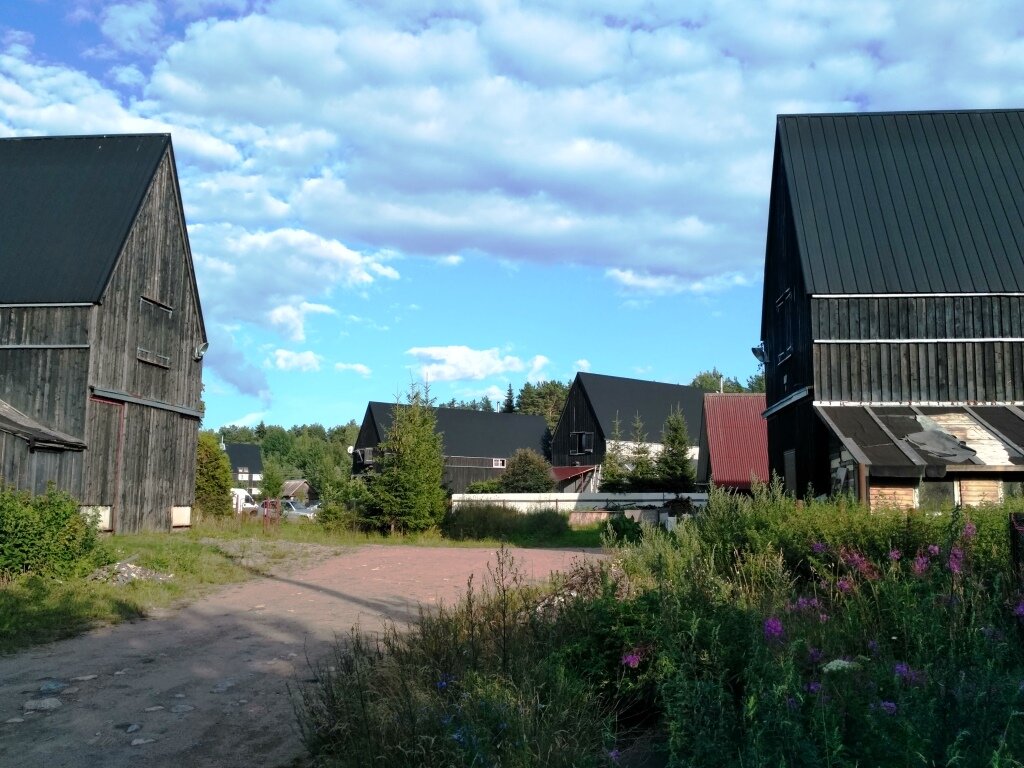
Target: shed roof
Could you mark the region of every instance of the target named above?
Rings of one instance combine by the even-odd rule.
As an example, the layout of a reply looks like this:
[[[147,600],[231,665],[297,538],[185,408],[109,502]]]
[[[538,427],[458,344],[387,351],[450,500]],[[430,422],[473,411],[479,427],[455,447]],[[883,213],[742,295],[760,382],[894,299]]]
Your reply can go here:
[[[696,387],[582,372],[577,374],[576,380],[583,389],[606,439],[613,435],[615,418],[619,417],[622,439],[629,439],[634,417],[639,414],[651,441],[656,443],[661,430],[673,407],[680,408],[686,421],[689,435],[695,443],[701,432],[703,424],[703,391]]]
[[[716,485],[749,490],[752,478],[764,483],[768,482],[769,475],[766,420],[761,415],[766,406],[766,396],[762,393],[707,393],[704,400],[705,428],[707,432],[707,445],[711,479]]]
[[[517,450],[528,448],[543,454],[544,440],[548,427],[543,416],[514,413],[500,413],[454,408],[436,408],[437,431],[443,434],[445,456],[508,458]],[[391,424],[395,403],[369,402],[367,413],[375,422],[379,439],[383,440]]]
[[[168,134],[62,137],[0,138],[0,241],[0,303],[96,303],[101,297],[155,172],[171,141]]]
[[[983,471],[995,469],[1011,472],[1024,472],[1024,411],[1012,406],[814,406],[822,419],[857,462],[867,465],[872,475],[907,477],[942,477],[949,471]]]
[[[6,432],[29,442],[31,446],[41,448],[53,450],[71,450],[80,451],[86,449],[86,444],[80,439],[59,431],[47,427],[16,409],[7,402],[0,400],[0,431]]]
[[[225,447],[233,472],[238,472],[240,467],[246,467],[248,472],[252,474],[262,474],[263,469],[260,446],[256,444],[242,443],[226,443]]]
[[[995,293],[1024,291],[1024,110],[961,111],[837,114],[779,115],[774,174],[784,170],[807,293],[815,294],[862,293]]]

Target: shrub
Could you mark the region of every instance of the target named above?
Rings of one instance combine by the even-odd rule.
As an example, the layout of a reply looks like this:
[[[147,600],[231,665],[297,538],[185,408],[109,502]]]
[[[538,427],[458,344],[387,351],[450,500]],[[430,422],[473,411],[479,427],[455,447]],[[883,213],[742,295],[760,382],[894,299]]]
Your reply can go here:
[[[636,521],[623,514],[614,514],[608,519],[607,526],[607,534],[613,543],[638,543],[643,537],[643,530],[641,525]]]
[[[526,539],[540,540],[561,536],[569,531],[568,517],[554,510],[543,510],[525,513],[496,504],[469,504],[449,511],[442,522],[442,532],[445,537],[455,540],[476,539],[521,540]]]
[[[555,484],[551,474],[551,466],[539,453],[530,449],[519,449],[509,458],[506,468],[500,477],[501,490],[508,493],[545,493],[554,489]]]
[[[0,483],[0,579],[9,579],[22,573],[33,573],[50,576],[69,576],[93,565],[98,546],[97,520],[85,517],[79,510],[78,503],[68,494],[50,487],[43,495],[32,496]]]
[[[232,479],[230,462],[225,452],[221,450],[218,436],[212,432],[204,431],[198,435],[195,484],[195,507],[197,519],[223,517],[233,514],[233,506],[231,494]]]
[[[465,492],[469,494],[501,494],[503,490],[501,478],[493,478],[495,479],[484,480],[472,482],[467,485]]]

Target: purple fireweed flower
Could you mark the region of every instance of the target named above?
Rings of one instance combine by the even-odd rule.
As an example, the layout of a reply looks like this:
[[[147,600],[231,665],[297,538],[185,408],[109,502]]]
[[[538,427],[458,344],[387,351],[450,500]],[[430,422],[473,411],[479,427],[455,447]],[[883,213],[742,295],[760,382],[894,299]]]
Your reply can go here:
[[[824,658],[824,654],[819,648],[812,647],[808,649],[808,658],[811,663],[816,664],[820,663]]]
[[[872,655],[876,655],[879,649],[879,644],[877,640],[871,639],[867,644],[868,650]]]
[[[799,704],[796,698],[790,695],[787,699],[787,706],[790,711],[794,711],[798,709]]]
[[[904,662],[899,662],[894,665],[894,674],[902,682],[912,685],[917,685],[923,683],[923,673],[914,669]]]
[[[890,701],[880,701],[880,707],[886,714],[891,715],[895,715],[897,711],[897,706],[894,702]]]
[[[972,538],[976,535],[977,531],[976,525],[972,521],[968,520],[964,526],[962,533],[962,537],[968,540]]]
[[[854,586],[852,580],[847,577],[843,577],[838,580],[836,587],[843,593],[848,593],[852,591]]]
[[[925,555],[919,555],[915,559],[912,568],[915,575],[923,575],[927,570],[931,560]]]
[[[827,549],[827,545],[820,541],[816,541],[811,544],[811,548],[812,552],[816,554],[820,554],[824,553]]]
[[[950,553],[948,563],[949,570],[954,574],[959,574],[963,571],[964,551],[961,547],[952,547]]]
[[[901,559],[901,553],[899,549],[894,548],[888,552],[888,556],[891,561],[896,562]]]
[[[929,545],[927,549],[930,556],[937,556],[940,554],[941,550],[938,545],[933,544]]]
[[[830,617],[827,613],[823,612],[822,611],[819,615],[819,623],[824,623],[828,622]]]
[[[765,619],[763,626],[763,632],[766,640],[771,641],[780,640],[784,634],[784,628],[781,620],[773,616]]]
[[[817,681],[812,680],[804,686],[806,691],[812,694],[818,694],[821,690],[821,683]]]
[[[1024,618],[1024,598],[1015,606],[1013,613],[1015,617]]]
[[[607,753],[608,757],[611,762],[615,763],[619,762],[621,757],[621,753],[619,749],[616,748],[611,750]]]

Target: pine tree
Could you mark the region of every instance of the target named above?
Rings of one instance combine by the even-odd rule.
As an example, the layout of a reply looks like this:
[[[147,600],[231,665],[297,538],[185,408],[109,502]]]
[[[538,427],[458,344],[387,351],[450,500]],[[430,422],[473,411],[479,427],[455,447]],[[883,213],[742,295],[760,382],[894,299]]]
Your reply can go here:
[[[601,474],[600,491],[614,493],[626,491],[628,487],[628,474],[623,453],[622,443],[621,424],[618,413],[616,411],[610,440],[606,444],[606,451],[601,466]]]
[[[641,415],[637,412],[634,419],[631,439],[632,445],[628,460],[633,465],[629,473],[628,483],[630,491],[651,491],[656,489],[657,483],[657,473],[655,465],[647,439],[647,434]]]
[[[664,491],[678,493],[692,491],[695,487],[696,473],[690,454],[691,445],[686,422],[680,408],[676,406],[671,411],[665,422],[662,433],[663,448],[655,463],[659,484]]]
[[[381,530],[398,531],[418,531],[427,529],[440,523],[446,507],[446,492],[442,486],[444,461],[442,436],[436,431],[436,415],[429,397],[429,388],[411,385],[404,404],[396,403],[390,428],[379,447],[380,453],[375,472],[368,479],[369,502],[367,512]]]

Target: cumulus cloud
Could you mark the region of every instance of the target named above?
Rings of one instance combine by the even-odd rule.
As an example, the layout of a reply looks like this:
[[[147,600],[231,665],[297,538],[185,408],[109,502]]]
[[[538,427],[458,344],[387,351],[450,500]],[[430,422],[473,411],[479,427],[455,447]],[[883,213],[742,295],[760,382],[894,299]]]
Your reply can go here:
[[[614,268],[606,271],[606,275],[614,281],[628,289],[658,295],[676,294],[685,290],[685,286],[677,275],[654,275],[637,272],[631,269],[622,269]]]
[[[544,370],[550,362],[548,358],[542,355],[537,355],[530,361],[530,368],[527,374],[527,380],[535,383],[545,381],[549,378]]]
[[[273,355],[273,366],[279,370],[286,371],[296,370],[309,372],[314,371],[319,371],[322,357],[312,351],[297,352],[283,349],[275,349]]]
[[[498,348],[478,350],[465,346],[454,345],[450,346],[416,347],[407,350],[406,354],[413,356],[420,362],[419,373],[420,377],[427,381],[436,381],[478,380],[494,375],[523,370],[525,366],[520,358],[510,355],[502,355]]]
[[[133,53],[148,53],[161,34],[162,16],[160,9],[153,0],[143,0],[142,2],[126,3],[119,3],[108,6],[101,16],[100,29],[111,45],[115,48]]]
[[[577,371],[586,372],[590,371],[592,366],[589,360],[581,358],[581,359],[575,361],[574,365]]]
[[[246,426],[250,427],[255,426],[265,419],[270,412],[263,410],[248,413],[242,416],[227,422],[226,425],[242,426]]]
[[[367,365],[360,363],[336,363],[334,367],[339,371],[352,371],[366,378],[372,375],[372,370]]]
[[[268,317],[271,323],[282,328],[293,341],[305,341],[305,319],[307,314],[336,314],[335,310],[325,305],[306,302],[302,302],[296,305],[282,305],[274,308],[269,312]]]
[[[210,338],[210,347],[204,358],[204,367],[207,367],[222,380],[236,389],[240,394],[254,396],[268,403],[270,397],[268,384],[265,373],[250,362],[236,343],[229,330],[216,326],[208,327]]]

